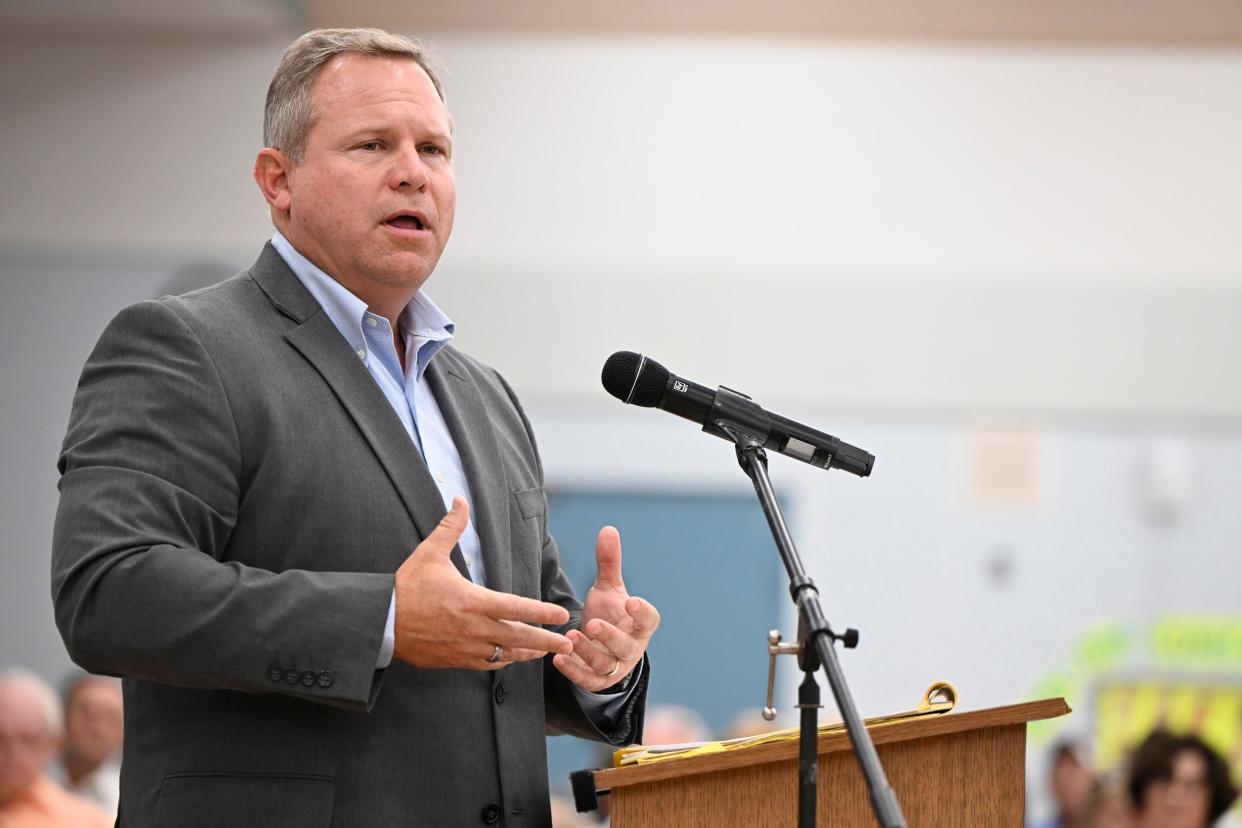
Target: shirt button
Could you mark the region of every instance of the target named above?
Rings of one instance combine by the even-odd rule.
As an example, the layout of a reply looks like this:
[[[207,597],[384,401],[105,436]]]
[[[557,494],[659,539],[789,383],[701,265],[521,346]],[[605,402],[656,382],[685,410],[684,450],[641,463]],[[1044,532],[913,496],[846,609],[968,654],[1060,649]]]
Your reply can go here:
[[[374,317],[366,317],[366,323],[368,326],[373,328],[376,327],[378,323]]]
[[[366,355],[365,349],[360,349],[356,351],[357,356],[361,359],[365,359]]]
[[[284,670],[277,665],[273,664],[269,669],[268,676],[271,681],[276,682],[282,681],[284,677]]]
[[[309,688],[314,686],[317,682],[317,678],[314,672],[310,671],[306,671],[301,674],[301,684],[305,687]]]
[[[318,675],[317,679],[319,686],[326,689],[333,685],[335,678],[333,673],[328,670],[323,670]]]
[[[494,689],[494,697],[497,704],[499,705],[503,704],[507,697],[507,689],[502,681],[497,683],[496,687]]]
[[[483,822],[490,825],[499,822],[501,814],[501,809],[497,804],[491,803],[484,807],[481,814]]]
[[[295,685],[300,681],[301,673],[295,669],[290,669],[285,672],[284,680],[288,684]]]
[[[436,470],[435,474],[437,482],[444,482],[445,478],[443,472],[440,470]]]

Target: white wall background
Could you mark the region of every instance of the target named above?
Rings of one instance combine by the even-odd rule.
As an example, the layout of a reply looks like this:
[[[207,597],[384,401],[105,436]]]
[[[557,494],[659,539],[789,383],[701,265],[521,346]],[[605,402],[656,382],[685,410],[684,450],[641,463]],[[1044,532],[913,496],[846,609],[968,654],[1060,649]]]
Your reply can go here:
[[[457,315],[476,352],[499,360],[511,352],[512,313],[552,312],[560,320],[555,336],[527,335],[521,358],[503,366],[528,393],[584,396],[603,357],[620,346],[641,349],[707,376],[750,376],[755,393],[866,404],[1002,406],[1236,415],[1242,411],[1242,384],[1228,381],[1227,356],[1242,350],[1233,312],[1242,297],[1242,140],[1242,53],[693,40],[436,38],[457,123],[460,212],[456,237],[431,287]],[[12,116],[2,120],[0,245],[39,257],[71,251],[78,261],[144,262],[208,253],[247,264],[267,232],[262,203],[248,174],[258,140],[263,89],[286,38],[282,35],[241,42],[15,41],[0,53],[0,91]],[[737,349],[738,331],[756,329],[763,342]]]
[[[688,39],[470,37],[435,37],[457,126],[458,231],[429,290],[458,321],[461,344],[505,371],[532,409],[553,481],[746,488],[727,448],[662,415],[621,409],[598,390],[598,367],[613,349],[642,349],[702,383],[727,383],[875,452],[880,458],[871,481],[775,466],[798,505],[795,532],[836,622],[862,628],[864,646],[844,660],[865,713],[905,707],[931,678],[954,679],[971,708],[1020,699],[1086,623],[1179,610],[1240,611],[1242,452],[1242,150],[1242,53]],[[106,321],[120,306],[162,292],[172,270],[205,259],[245,267],[270,230],[248,170],[259,142],[263,90],[291,32],[230,41],[188,33],[174,40],[5,38],[0,59],[0,412],[1,662],[24,662],[53,677],[65,666],[47,600],[47,552],[56,495],[54,462],[81,362]],[[981,415],[1034,421],[1046,431],[1047,494],[1034,512],[972,512],[963,499],[963,435]],[[1155,536],[1138,519],[1131,471],[1160,439],[1184,445],[1196,477],[1194,508],[1175,532]],[[1015,572],[1002,588],[986,580],[987,563],[999,547],[1011,551]]]

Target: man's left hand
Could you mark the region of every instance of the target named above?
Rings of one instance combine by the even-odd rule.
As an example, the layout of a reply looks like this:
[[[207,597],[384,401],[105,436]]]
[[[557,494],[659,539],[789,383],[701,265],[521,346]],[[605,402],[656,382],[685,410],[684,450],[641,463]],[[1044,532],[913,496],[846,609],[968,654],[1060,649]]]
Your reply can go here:
[[[604,527],[599,534],[596,545],[597,576],[584,604],[581,629],[566,633],[575,646],[572,653],[555,655],[553,664],[580,689],[591,692],[598,692],[616,684],[626,677],[641,661],[651,637],[659,625],[660,617],[655,607],[644,599],[628,595],[622,578],[620,536],[614,527]]]

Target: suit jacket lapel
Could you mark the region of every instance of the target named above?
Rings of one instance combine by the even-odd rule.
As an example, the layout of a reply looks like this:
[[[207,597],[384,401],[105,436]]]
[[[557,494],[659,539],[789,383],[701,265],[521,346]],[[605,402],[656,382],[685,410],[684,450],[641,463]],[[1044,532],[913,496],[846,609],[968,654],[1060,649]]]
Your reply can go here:
[[[442,497],[417,448],[375,381],[328,316],[292,273],[270,243],[250,273],[276,307],[299,324],[285,333],[285,337],[315,368],[334,393],[376,455],[402,500],[421,538],[426,538],[446,513]],[[469,579],[469,573],[459,547],[454,547],[450,557],[461,573]]]
[[[431,361],[426,370],[426,377],[457,448],[472,494],[472,520],[479,536],[489,589],[507,592],[512,588],[512,562],[509,539],[509,488],[501,459],[501,454],[482,394],[454,352],[446,347]]]

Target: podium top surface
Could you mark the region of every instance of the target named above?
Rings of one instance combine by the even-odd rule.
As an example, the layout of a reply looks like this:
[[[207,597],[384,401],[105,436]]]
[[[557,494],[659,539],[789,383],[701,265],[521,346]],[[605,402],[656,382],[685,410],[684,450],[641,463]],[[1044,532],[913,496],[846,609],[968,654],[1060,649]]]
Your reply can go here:
[[[975,730],[1024,724],[1028,722],[1059,717],[1072,712],[1063,697],[979,710],[932,715],[869,726],[867,731],[875,745],[928,738]],[[594,788],[600,791],[703,773],[709,773],[763,763],[796,760],[799,747],[797,738],[790,741],[758,745],[736,750],[669,760],[647,764],[594,771]],[[848,734],[843,731],[819,735],[817,751],[821,754],[852,750]]]

